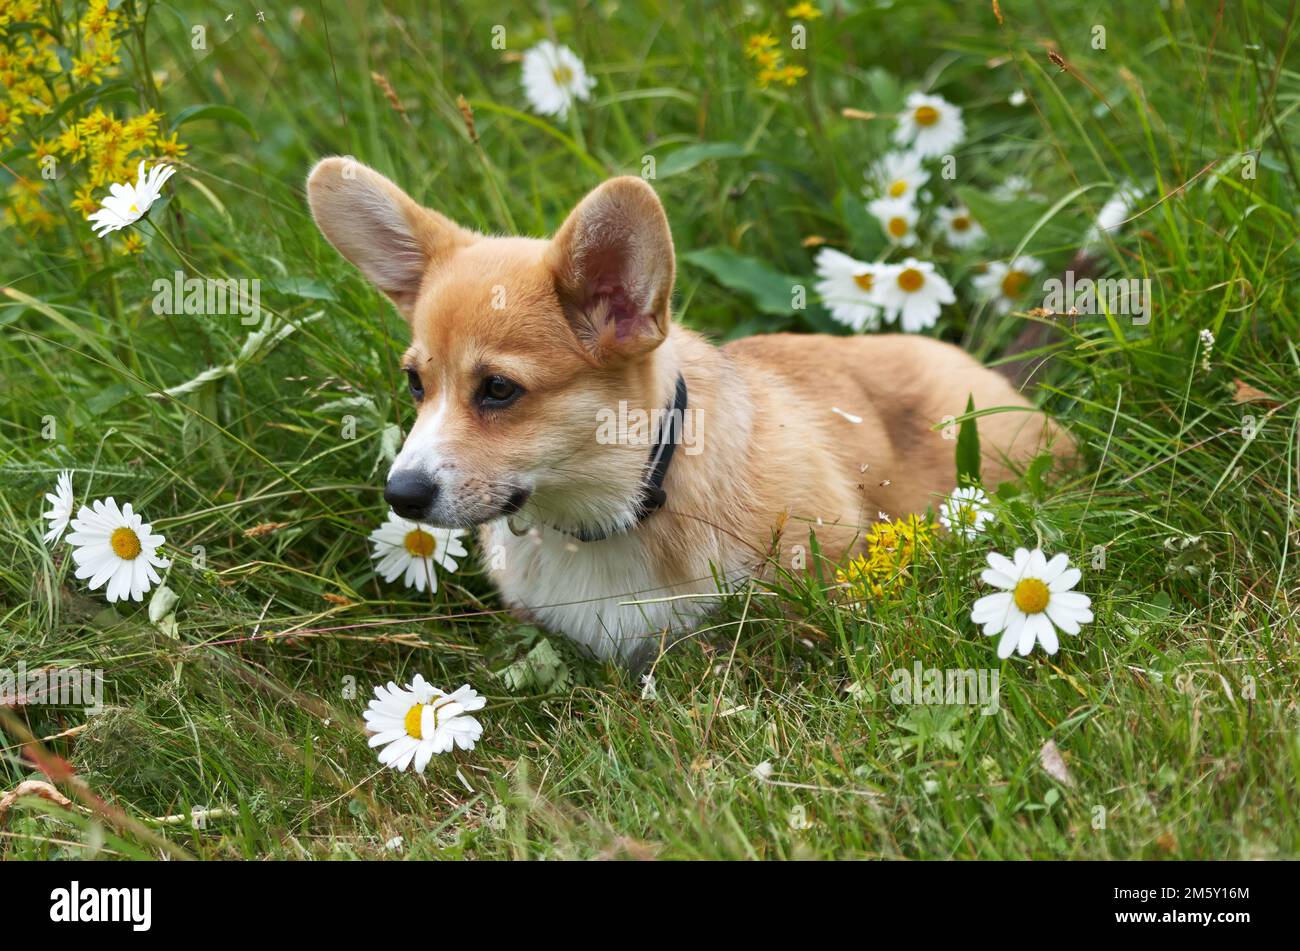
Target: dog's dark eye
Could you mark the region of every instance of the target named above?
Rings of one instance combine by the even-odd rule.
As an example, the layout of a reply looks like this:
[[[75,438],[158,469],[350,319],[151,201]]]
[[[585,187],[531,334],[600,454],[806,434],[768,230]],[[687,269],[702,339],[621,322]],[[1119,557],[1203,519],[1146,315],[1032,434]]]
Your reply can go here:
[[[424,394],[423,386],[418,372],[412,368],[406,368],[405,372],[407,376],[409,389],[412,396],[417,402],[422,401]]]
[[[522,392],[521,388],[513,382],[501,376],[494,375],[485,378],[480,388],[479,399],[480,404],[486,408],[502,408],[514,402]]]

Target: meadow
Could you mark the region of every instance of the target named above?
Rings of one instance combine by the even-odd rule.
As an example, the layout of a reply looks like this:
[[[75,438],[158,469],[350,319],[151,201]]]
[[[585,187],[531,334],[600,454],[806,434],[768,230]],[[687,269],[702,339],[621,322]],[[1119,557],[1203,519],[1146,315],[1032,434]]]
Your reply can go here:
[[[1300,60],[1295,5],[1276,0],[1104,2],[581,2],[230,4],[0,1],[0,237],[0,669],[102,671],[103,703],[0,703],[0,858],[56,858],[1144,858],[1286,858],[1300,854],[1300,572],[1300,291]],[[1056,328],[1034,345],[1032,394],[1080,443],[1076,470],[986,487],[997,517],[978,537],[937,530],[880,592],[860,591],[829,561],[730,590],[719,613],[640,673],[596,662],[501,609],[475,547],[428,592],[377,575],[368,536],[384,521],[383,476],[414,413],[398,359],[408,340],[402,317],[317,232],[303,197],[307,170],[327,154],[354,155],[462,225],[490,233],[548,235],[586,192],[613,174],[644,175],[665,203],[678,255],[675,318],[720,340],[775,331],[854,333],[816,293],[818,253],[831,247],[864,262],[910,255],[934,262],[957,292],[928,332],[998,364],[1028,325]],[[1069,554],[1096,617],[1058,651],[1001,659],[970,616],[986,554],[1022,546]],[[77,500],[129,500],[165,538],[167,599],[109,601],[76,576],[69,546],[44,542],[43,497],[69,469]],[[487,698],[476,748],[435,756],[423,775],[381,768],[360,719],[372,687],[418,674],[449,690],[467,683]],[[864,173],[891,148],[895,119],[917,89],[961,107],[965,139],[933,164],[916,245],[899,252],[868,208]],[[1070,268],[1085,247],[1097,277],[1148,282],[1150,313],[1047,314],[1038,285]],[[596,85],[561,118],[531,109],[521,79],[523,53],[546,39],[573,49]],[[137,160],[177,167],[145,218],[100,239],[85,220],[114,182],[134,180]],[[898,685],[931,671],[996,675],[996,705],[900,700]],[[1039,260],[1035,284],[1004,313],[976,291],[991,261]],[[933,210],[962,205],[987,234],[972,247],[946,240]],[[184,291],[187,279],[259,283],[223,285],[224,305]],[[7,800],[3,794],[32,779],[59,791]],[[1115,195],[1133,195],[1102,231],[1095,224]],[[94,123],[117,120],[124,140],[106,146]]]

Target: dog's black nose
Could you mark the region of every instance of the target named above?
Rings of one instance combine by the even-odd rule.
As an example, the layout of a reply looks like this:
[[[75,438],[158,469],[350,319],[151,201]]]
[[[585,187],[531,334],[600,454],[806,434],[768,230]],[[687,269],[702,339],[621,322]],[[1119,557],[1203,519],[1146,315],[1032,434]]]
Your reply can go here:
[[[414,520],[425,518],[437,495],[437,485],[431,480],[418,472],[407,471],[393,474],[388,479],[384,493],[385,500],[399,516]]]

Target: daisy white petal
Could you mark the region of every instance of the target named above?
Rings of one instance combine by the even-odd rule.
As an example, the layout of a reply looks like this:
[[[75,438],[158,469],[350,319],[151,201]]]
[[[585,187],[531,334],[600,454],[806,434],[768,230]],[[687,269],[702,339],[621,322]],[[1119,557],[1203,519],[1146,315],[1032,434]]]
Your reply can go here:
[[[1059,553],[1046,563],[1045,569],[1041,579],[1050,585],[1064,572],[1069,568],[1069,563],[1068,556],[1064,553]]]
[[[1013,625],[1009,623],[1003,631],[997,650],[997,656],[1001,659],[1006,659],[1014,652],[1020,636],[1020,631],[1023,621]],[[991,636],[998,631],[990,631],[986,628],[984,633]]]
[[[1071,567],[1063,571],[1054,579],[1049,582],[1049,589],[1055,592],[1066,592],[1073,588],[1081,578],[1082,575],[1080,569]]]
[[[48,545],[58,541],[68,527],[73,512],[74,502],[70,470],[62,470],[57,478],[55,492],[45,494],[45,499],[51,506],[50,510],[42,513],[42,517],[49,522],[49,528],[43,539]]]
[[[991,568],[1000,573],[1015,579],[1018,574],[1018,569],[1013,561],[996,552],[990,551],[987,556],[986,559]]]
[[[976,601],[972,608],[971,615],[973,621],[978,624],[983,624],[993,620],[1005,620],[1012,604],[1012,594],[1008,591],[1002,591],[982,597]]]

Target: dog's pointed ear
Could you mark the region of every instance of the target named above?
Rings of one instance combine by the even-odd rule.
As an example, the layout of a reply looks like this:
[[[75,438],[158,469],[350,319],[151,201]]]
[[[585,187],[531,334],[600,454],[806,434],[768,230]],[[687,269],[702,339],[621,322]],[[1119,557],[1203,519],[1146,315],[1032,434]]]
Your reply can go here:
[[[576,206],[553,238],[547,257],[565,313],[580,341],[599,363],[646,353],[658,346],[668,334],[670,301],[674,278],[674,250],[666,216],[654,190],[638,177],[616,177],[597,187]]]
[[[423,280],[432,264],[473,240],[474,236],[444,216],[421,206],[384,175],[350,158],[332,157],[321,160],[307,176],[308,201],[317,226],[333,246],[394,302],[401,313],[410,322]]]

